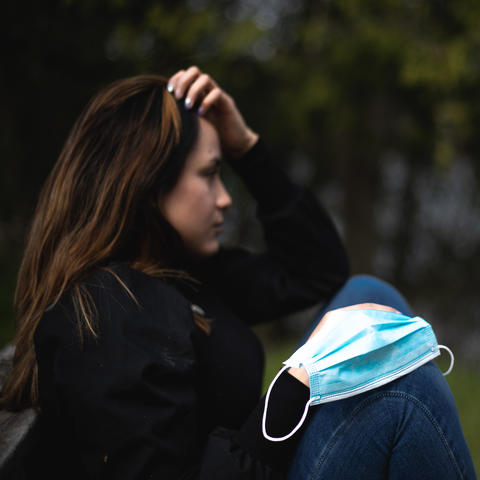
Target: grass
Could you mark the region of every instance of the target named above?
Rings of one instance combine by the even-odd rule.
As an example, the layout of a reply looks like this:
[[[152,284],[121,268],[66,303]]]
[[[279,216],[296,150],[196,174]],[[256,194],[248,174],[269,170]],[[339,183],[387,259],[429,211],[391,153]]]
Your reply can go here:
[[[457,406],[464,433],[472,455],[476,471],[480,473],[480,375],[472,369],[462,365],[461,362],[456,362],[452,371],[446,378],[453,393]],[[263,339],[266,353],[266,369],[264,379],[264,392],[275,375],[282,366],[282,362],[288,358],[295,349],[297,344],[297,339],[288,339],[273,342]],[[437,362],[443,372],[447,369],[446,360]]]
[[[480,400],[480,375],[472,369],[459,365],[455,364],[453,370],[446,378],[455,398],[460,418],[467,442],[469,446],[477,473],[480,473],[480,410],[479,406]],[[444,367],[439,361],[439,367]]]

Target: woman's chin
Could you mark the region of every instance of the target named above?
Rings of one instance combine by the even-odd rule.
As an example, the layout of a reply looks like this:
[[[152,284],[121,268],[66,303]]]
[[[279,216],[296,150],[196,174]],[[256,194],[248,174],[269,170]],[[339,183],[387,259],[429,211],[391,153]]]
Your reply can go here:
[[[191,246],[188,249],[191,254],[198,257],[207,257],[211,256],[215,254],[219,251],[220,245],[219,240],[212,240],[201,245],[197,245]]]

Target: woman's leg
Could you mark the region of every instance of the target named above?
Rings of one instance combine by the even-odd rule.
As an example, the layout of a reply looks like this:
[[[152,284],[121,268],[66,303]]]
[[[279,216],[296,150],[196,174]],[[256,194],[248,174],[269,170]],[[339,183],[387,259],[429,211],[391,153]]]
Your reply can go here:
[[[446,381],[434,363],[430,362],[409,374],[379,388],[346,399],[311,407],[308,425],[304,433],[289,474],[289,480],[344,479],[421,479],[425,480],[476,479],[473,464],[460,424],[454,400]],[[411,308],[401,294],[389,284],[373,277],[363,275],[352,277],[319,314],[305,335],[305,340],[326,311],[354,304],[370,302],[391,306],[407,315],[412,315]]]
[[[398,290],[390,284],[373,276],[367,275],[355,275],[350,278],[331,300],[324,309],[325,312],[331,310],[359,303],[371,302],[390,306],[407,315],[412,313],[411,308],[406,300]]]
[[[434,363],[430,362],[409,374],[377,389],[346,399],[311,407],[310,419],[299,446],[288,476],[289,480],[321,480],[325,479],[358,480],[400,479],[419,480],[431,480],[476,479],[473,464],[461,427],[453,398],[444,378]]]
[[[361,303],[376,303],[390,306],[407,315],[412,315],[411,308],[401,293],[390,284],[375,277],[367,275],[357,275],[351,277],[330,301],[319,313],[307,329],[300,343],[303,344],[314,329],[318,322],[326,312],[339,308]]]

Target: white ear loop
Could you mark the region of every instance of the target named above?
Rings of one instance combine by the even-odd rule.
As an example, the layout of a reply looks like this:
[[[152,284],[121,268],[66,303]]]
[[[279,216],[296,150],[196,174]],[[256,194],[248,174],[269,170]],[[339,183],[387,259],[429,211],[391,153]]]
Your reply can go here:
[[[309,406],[315,400],[319,398],[317,397],[311,399],[307,402],[302,416],[300,420],[294,429],[288,434],[284,436],[280,437],[273,437],[267,434],[266,429],[266,421],[267,409],[271,391],[275,382],[277,382],[278,377],[290,366],[286,365],[279,371],[271,383],[268,389],[266,394],[265,403],[262,421],[262,432],[265,438],[271,441],[276,442],[284,441],[294,435],[300,428],[304,422],[307,415]]]
[[[443,349],[445,350],[449,353],[450,357],[450,365],[446,372],[443,373],[443,376],[447,376],[452,370],[454,365],[454,355],[452,351],[446,346],[442,345],[438,345],[438,349],[440,350]]]

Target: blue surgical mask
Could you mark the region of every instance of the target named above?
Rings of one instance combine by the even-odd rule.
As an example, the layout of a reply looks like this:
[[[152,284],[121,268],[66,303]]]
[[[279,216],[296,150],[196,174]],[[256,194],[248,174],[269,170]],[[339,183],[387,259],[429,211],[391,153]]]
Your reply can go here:
[[[429,323],[419,317],[410,317],[394,312],[370,309],[358,310],[335,310],[329,313],[321,330],[310,339],[284,362],[284,366],[271,383],[266,395],[262,426],[264,437],[272,441],[283,441],[293,435],[303,424],[310,406],[342,399],[362,393],[390,382],[416,369],[439,355],[442,347],[451,354],[451,365],[444,375],[449,374],[453,366],[453,354],[448,347],[438,344],[434,333]],[[291,367],[299,368],[305,366],[309,378],[310,388],[310,398],[299,423],[289,434],[282,437],[270,437],[266,431],[266,420],[269,397],[274,384],[283,371]]]

